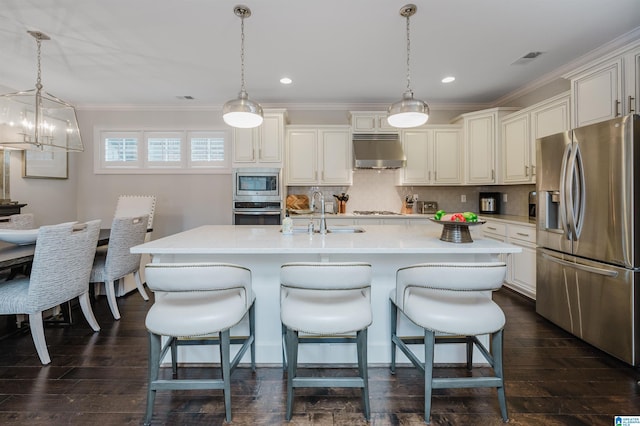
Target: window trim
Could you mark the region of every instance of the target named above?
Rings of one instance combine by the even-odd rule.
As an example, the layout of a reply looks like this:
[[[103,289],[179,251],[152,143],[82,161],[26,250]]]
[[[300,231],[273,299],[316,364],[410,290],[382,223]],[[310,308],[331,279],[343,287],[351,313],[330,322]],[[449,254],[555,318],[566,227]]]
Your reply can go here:
[[[174,129],[103,127],[95,126],[94,131],[94,174],[230,174],[232,157],[232,132],[228,129],[194,129],[178,130]],[[147,140],[150,136],[163,137],[167,136],[174,137],[180,134],[181,142],[181,161],[168,163],[158,162],[148,162]],[[211,165],[204,162],[191,162],[191,140],[192,136],[203,137],[224,137],[224,160]],[[138,162],[105,162],[105,149],[104,138],[112,135],[116,137],[136,137],[138,141]]]

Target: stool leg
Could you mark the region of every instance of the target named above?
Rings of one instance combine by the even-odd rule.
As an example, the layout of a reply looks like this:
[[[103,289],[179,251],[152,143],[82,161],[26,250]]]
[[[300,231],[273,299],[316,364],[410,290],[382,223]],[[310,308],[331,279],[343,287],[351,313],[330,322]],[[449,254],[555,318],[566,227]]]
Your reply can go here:
[[[397,335],[397,307],[394,302],[390,300],[390,315],[391,337],[391,362],[390,366],[391,374],[395,374],[396,358],[396,345],[394,339]]]
[[[221,365],[223,384],[224,400],[226,417],[226,421],[230,423],[231,421],[231,381],[230,374],[231,376],[230,365],[230,331],[228,328],[227,330],[221,331],[219,335],[220,339],[220,349]]]
[[[466,354],[467,370],[471,371],[472,370],[473,358],[473,350],[474,348],[473,337],[469,336],[466,336]]]
[[[156,394],[156,391],[153,387],[153,383],[158,380],[161,345],[161,337],[153,333],[149,332],[149,361],[148,359],[147,402],[144,423],[146,425],[150,425],[153,411],[153,407]]]
[[[170,337],[170,347],[171,351],[172,367],[173,378],[176,379],[178,374],[177,371],[177,338],[173,337]]]
[[[500,330],[492,335],[492,349],[494,361],[494,371],[497,377],[501,378],[501,386],[497,388],[500,407],[502,418],[504,422],[508,422],[508,417],[504,384],[503,359],[502,360],[503,348],[503,330]]]
[[[366,420],[370,420],[370,403],[369,399],[368,376],[367,346],[368,329],[357,331],[357,342],[358,362],[359,374],[363,381],[362,399],[363,403],[364,413]]]
[[[298,332],[290,329],[286,327],[286,345],[288,366],[287,379],[287,397],[286,420],[290,422],[292,415],[292,410],[294,394],[293,381],[297,373],[297,364],[298,342]]]
[[[255,372],[256,370],[255,356],[256,354],[255,330],[255,300],[251,306],[249,310],[249,323],[250,335],[253,339],[250,350],[251,350],[251,363],[252,371]]]
[[[284,324],[281,324],[282,345],[282,361],[283,371],[287,371],[287,355],[286,334],[286,328]]]
[[[433,388],[432,388],[435,341],[435,332],[430,330],[425,330],[425,364],[424,368],[425,374],[425,423],[430,424],[430,419],[431,403]]]

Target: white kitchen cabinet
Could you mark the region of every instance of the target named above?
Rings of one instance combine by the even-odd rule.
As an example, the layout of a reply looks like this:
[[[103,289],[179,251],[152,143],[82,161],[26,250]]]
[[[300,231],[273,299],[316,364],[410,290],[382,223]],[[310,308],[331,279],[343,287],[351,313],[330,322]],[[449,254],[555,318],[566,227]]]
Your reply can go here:
[[[398,132],[398,129],[390,125],[387,120],[387,112],[367,112],[353,111],[350,112],[352,133],[391,133]]]
[[[500,147],[501,132],[500,124],[503,117],[507,114],[518,110],[518,108],[494,108],[461,115],[455,122],[462,122],[464,135],[464,153],[465,161],[464,165],[465,183],[470,184],[494,184],[500,182],[498,163]]]
[[[570,129],[570,91],[533,105],[523,110],[505,116],[502,121],[502,162],[501,183],[510,184],[535,183],[536,169],[536,139]]]
[[[571,80],[572,102],[572,127],[578,127],[602,121],[638,111],[639,100],[638,102],[640,71],[640,42],[637,41],[563,76]]]
[[[287,130],[286,147],[285,178],[286,185],[301,185],[305,186],[324,185],[343,186],[352,184],[352,145],[350,129],[348,126],[289,126]]]
[[[486,222],[483,226],[483,231],[484,237],[516,245],[522,248],[522,252],[509,255],[500,255],[501,260],[506,261],[507,265],[507,274],[505,278],[505,285],[510,288],[530,298],[535,299],[536,295],[536,246],[535,242],[536,234],[536,230],[534,225],[528,225],[489,220],[483,217]]]
[[[265,112],[263,122],[260,126],[250,129],[235,128],[233,131],[233,167],[282,167],[283,157],[285,112],[282,110],[275,112]]]
[[[463,183],[463,164],[461,127],[457,126],[442,126],[438,127],[406,130],[401,131],[401,138],[407,162],[400,174],[400,185],[454,185]]]

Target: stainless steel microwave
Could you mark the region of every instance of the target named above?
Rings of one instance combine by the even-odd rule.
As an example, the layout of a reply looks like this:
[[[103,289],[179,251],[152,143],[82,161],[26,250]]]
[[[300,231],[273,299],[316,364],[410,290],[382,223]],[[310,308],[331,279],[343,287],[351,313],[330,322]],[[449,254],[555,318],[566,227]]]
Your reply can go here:
[[[268,200],[281,199],[281,169],[277,168],[239,168],[233,170],[233,195],[235,200]]]

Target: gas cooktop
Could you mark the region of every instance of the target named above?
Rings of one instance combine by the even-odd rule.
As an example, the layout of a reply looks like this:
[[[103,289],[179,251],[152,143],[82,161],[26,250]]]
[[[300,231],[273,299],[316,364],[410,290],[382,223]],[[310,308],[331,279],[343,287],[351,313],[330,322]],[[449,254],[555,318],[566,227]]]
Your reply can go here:
[[[391,211],[353,211],[354,216],[355,215],[401,215],[401,213],[399,213]]]

